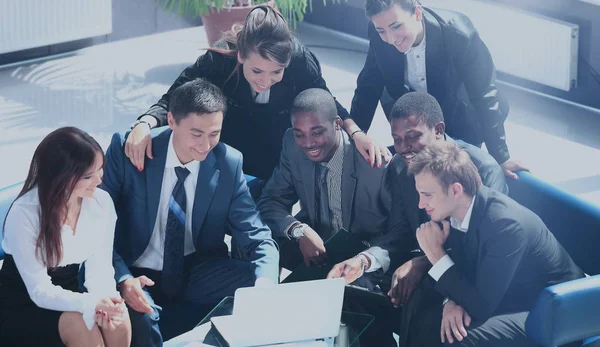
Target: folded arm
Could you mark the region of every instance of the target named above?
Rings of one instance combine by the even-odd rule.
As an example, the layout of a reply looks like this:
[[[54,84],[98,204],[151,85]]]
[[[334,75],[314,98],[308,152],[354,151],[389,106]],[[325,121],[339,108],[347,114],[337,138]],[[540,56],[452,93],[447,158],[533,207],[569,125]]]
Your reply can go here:
[[[357,79],[357,84],[352,101],[350,116],[360,128],[366,131],[368,130],[374,117],[377,106],[383,92],[384,86],[383,77],[376,61],[375,50],[371,42],[365,63]]]
[[[96,304],[102,295],[94,293],[79,293],[64,289],[58,285],[54,285],[48,273],[48,268],[36,255],[36,243],[39,232],[39,217],[33,215],[20,206],[13,206],[6,219],[5,228],[5,240],[21,277],[31,299],[38,307],[50,310],[65,312],[78,312],[82,314],[87,328],[91,330],[94,325],[94,317]]]
[[[278,283],[279,266],[279,255],[278,246],[272,238],[271,231],[262,221],[256,208],[254,201],[251,196],[242,171],[242,159],[240,158],[236,171],[236,180],[228,217],[228,225],[232,234],[232,243],[239,246],[247,259],[256,266],[255,271],[256,279],[265,277],[273,281],[273,283]]]
[[[369,272],[378,270],[378,265],[382,267],[386,273],[390,266],[397,267],[410,257],[410,251],[418,247],[416,242],[415,233],[411,228],[406,216],[406,212],[414,209],[406,209],[404,201],[402,197],[397,170],[393,169],[394,162],[392,162],[386,170],[384,178],[381,187],[380,198],[380,204],[387,214],[387,229],[384,234],[371,241],[371,248],[366,251],[374,256],[377,260],[368,270]]]
[[[493,315],[504,296],[526,251],[524,234],[521,227],[514,221],[504,219],[494,221],[494,228],[500,228],[502,231],[485,242],[484,249],[480,250],[482,256],[477,265],[476,272],[477,276],[474,282],[469,281],[461,270],[451,260],[447,255],[438,262],[446,262],[447,270],[441,272],[441,276],[437,280],[436,289],[443,295],[449,298],[465,309],[471,317],[477,321],[485,321]],[[437,268],[437,262],[429,273]]]
[[[299,221],[291,214],[294,205],[298,202],[299,198],[294,184],[290,160],[288,156],[289,150],[289,146],[294,144],[289,144],[288,133],[284,137],[279,163],[274,170],[271,177],[265,186],[261,197],[257,203],[262,219],[269,227],[276,238],[284,238],[288,236],[285,233],[291,225]]]
[[[115,133],[112,138],[106,153],[103,182],[100,187],[107,192],[108,192],[113,201],[115,207],[119,205],[125,178],[125,169],[126,165],[131,165],[124,154],[124,143],[125,139],[119,133]],[[117,284],[129,278],[133,277],[128,267],[120,255],[115,251],[113,251],[113,264],[115,272],[115,279]]]
[[[456,66],[457,70],[462,77],[469,98],[476,110],[483,133],[483,137],[488,150],[498,163],[503,163],[510,158],[506,138],[504,123],[509,111],[509,104],[502,96],[495,84],[495,67],[490,52],[474,29],[463,55],[458,59]]]
[[[156,120],[156,127],[164,126],[167,125],[167,116],[170,98],[175,89],[187,82],[202,77],[210,79],[214,83],[218,70],[216,69],[218,64],[214,64],[214,55],[219,53],[207,52],[199,57],[195,63],[187,67],[174,82],[167,92],[161,98],[158,102],[150,107],[140,118],[146,115],[153,116]]]
[[[298,93],[309,88],[318,88],[326,90],[330,92],[323,77],[319,61],[316,57],[308,48],[304,47],[304,61],[301,68],[305,71],[297,70],[296,72]],[[344,120],[349,119],[350,115],[346,109],[335,99],[338,115]],[[300,67],[301,63],[297,65]]]
[[[102,237],[99,241],[94,253],[85,261],[85,280],[84,285],[89,293],[105,296],[121,297],[116,289],[116,283],[114,278],[115,272],[112,265],[114,236],[115,228],[117,217],[112,200],[106,195],[106,199],[101,200],[103,208],[107,213],[104,219],[98,221],[103,227],[98,237]]]

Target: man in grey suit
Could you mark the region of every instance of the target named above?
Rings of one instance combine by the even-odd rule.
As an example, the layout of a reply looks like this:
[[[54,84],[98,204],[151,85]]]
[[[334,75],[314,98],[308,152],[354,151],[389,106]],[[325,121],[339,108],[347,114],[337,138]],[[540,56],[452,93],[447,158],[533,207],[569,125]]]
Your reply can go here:
[[[292,129],[288,130],[284,137],[280,161],[266,185],[258,202],[258,206],[262,219],[271,229],[275,238],[280,244],[280,265],[292,270],[304,260],[307,266],[324,264],[327,259],[327,250],[323,242],[342,228],[369,244],[370,248],[333,267],[330,277],[345,277],[347,283],[353,282],[373,268],[379,269],[378,274],[385,274],[393,261],[395,251],[403,242],[388,221],[389,209],[389,188],[384,185],[384,167],[373,167],[362,159],[352,140],[341,130],[341,120],[337,114],[333,97],[323,89],[309,89],[300,93],[293,102],[291,114]],[[291,214],[292,207],[300,200],[301,210],[296,217]],[[365,282],[358,284],[369,287],[372,283]],[[377,341],[378,346],[386,345]]]

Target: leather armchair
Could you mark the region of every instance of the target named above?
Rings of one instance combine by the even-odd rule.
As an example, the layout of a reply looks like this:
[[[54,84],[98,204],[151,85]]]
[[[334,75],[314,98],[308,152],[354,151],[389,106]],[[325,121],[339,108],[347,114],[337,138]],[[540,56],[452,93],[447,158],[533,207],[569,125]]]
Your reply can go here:
[[[508,180],[510,196],[536,213],[545,223],[569,253],[573,259],[589,277],[548,287],[541,292],[527,320],[526,331],[531,338],[544,347],[567,345],[572,346],[581,346],[582,340],[584,346],[588,347],[600,345],[600,319],[600,256],[598,256],[598,245],[600,245],[600,207],[585,201],[537,178],[528,172],[518,172],[519,180]]]

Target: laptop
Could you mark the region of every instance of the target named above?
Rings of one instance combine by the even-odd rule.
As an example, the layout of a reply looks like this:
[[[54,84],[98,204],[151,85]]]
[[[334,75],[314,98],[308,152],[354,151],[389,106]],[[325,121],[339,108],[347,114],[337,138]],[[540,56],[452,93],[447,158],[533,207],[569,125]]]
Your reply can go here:
[[[213,327],[221,336],[225,346],[236,347],[265,346],[285,343],[298,342],[309,343],[320,340],[331,341],[339,334],[345,284],[343,279],[330,279],[283,284],[265,288],[239,288],[235,294],[233,312],[231,316],[212,317],[211,322]]]

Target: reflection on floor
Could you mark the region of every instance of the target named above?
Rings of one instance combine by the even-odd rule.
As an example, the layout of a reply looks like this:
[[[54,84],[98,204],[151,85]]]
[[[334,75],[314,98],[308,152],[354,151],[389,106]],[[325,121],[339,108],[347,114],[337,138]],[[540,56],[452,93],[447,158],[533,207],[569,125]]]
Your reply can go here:
[[[0,176],[0,187],[24,180],[34,149],[42,137],[57,127],[73,125],[90,132],[105,149],[113,132],[127,129],[132,122],[164,93],[183,68],[192,63],[207,45],[203,27],[192,28],[91,47],[72,54],[0,68],[0,161],[5,168]],[[600,135],[600,112],[581,108],[500,84],[500,88],[507,94],[511,103],[511,112],[506,124],[508,141],[513,157],[527,164],[536,175],[588,200],[600,205]],[[365,60],[366,42],[306,24],[299,27],[297,34],[304,43],[310,46],[320,60],[324,76],[332,92],[342,104],[349,107],[355,87],[356,77]],[[369,134],[382,143],[391,144],[389,126],[379,107]],[[162,53],[156,53],[156,47],[163,47]]]

